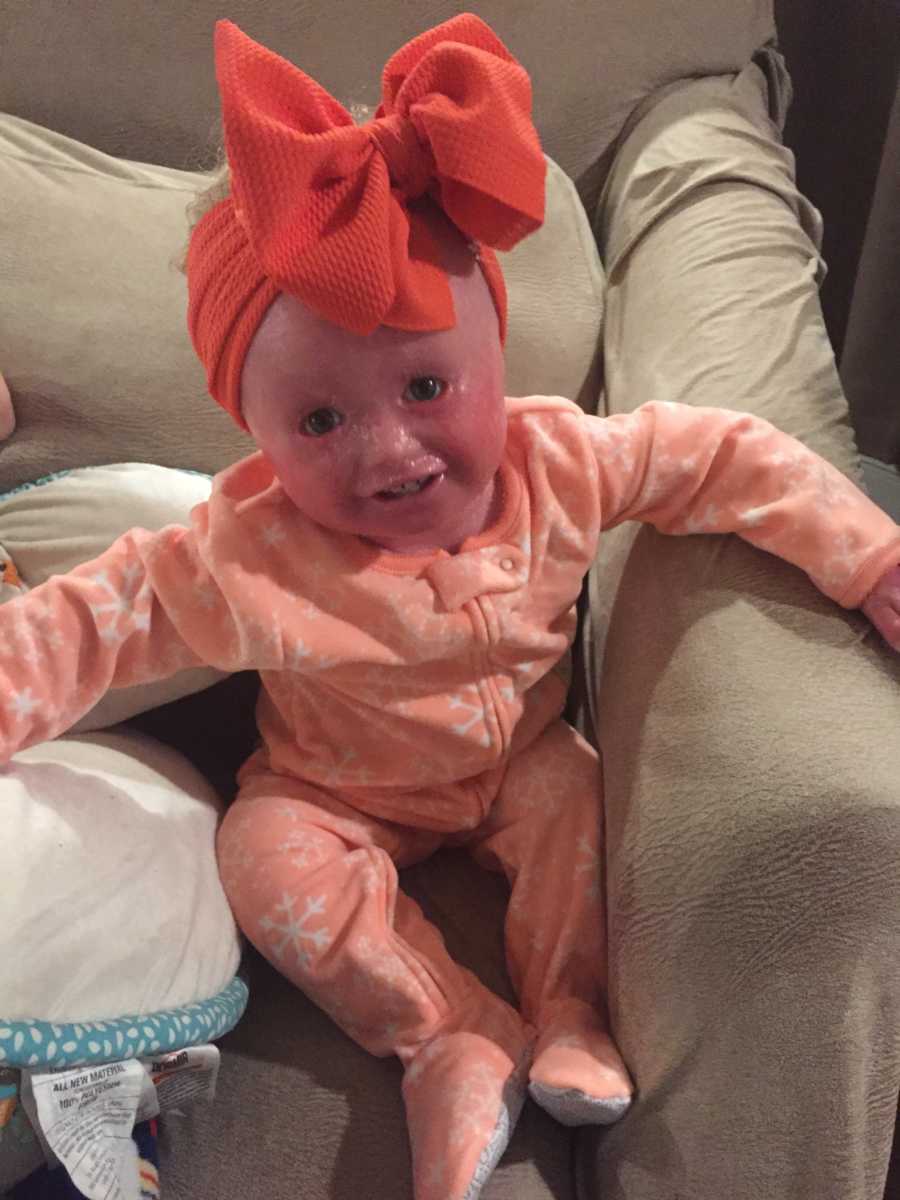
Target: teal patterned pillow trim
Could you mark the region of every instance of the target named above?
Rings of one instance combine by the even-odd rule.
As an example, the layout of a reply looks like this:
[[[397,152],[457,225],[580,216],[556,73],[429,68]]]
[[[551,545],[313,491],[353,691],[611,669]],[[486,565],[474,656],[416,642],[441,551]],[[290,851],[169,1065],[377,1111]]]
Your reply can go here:
[[[235,977],[228,986],[212,998],[149,1015],[129,1016],[104,1021],[59,1023],[31,1020],[5,1022],[0,1019],[0,1065],[21,1068],[54,1068],[96,1064],[136,1057],[146,1057],[212,1041],[234,1027],[246,1008],[249,991],[242,980]]]

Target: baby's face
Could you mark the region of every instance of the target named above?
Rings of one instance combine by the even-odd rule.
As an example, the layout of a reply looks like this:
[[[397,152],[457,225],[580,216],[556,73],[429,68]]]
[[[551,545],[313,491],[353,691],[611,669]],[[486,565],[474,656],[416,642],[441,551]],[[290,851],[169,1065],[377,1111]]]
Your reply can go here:
[[[453,330],[412,334],[382,326],[369,336],[354,335],[311,314],[299,301],[282,293],[264,317],[245,359],[241,383],[242,411],[252,435],[272,465],[287,495],[305,515],[327,528],[356,535],[399,554],[442,548],[451,550],[487,525],[497,502],[496,479],[506,437],[502,352],[495,309],[480,271],[474,261],[464,273],[450,276],[457,318]]]

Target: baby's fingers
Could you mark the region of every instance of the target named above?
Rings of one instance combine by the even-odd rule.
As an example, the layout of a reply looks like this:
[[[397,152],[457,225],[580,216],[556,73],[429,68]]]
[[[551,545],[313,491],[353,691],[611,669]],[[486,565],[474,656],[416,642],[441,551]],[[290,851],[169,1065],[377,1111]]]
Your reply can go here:
[[[896,609],[900,609],[900,566],[895,566],[882,575],[870,594],[869,599],[879,602],[886,602],[890,604]]]
[[[894,649],[900,651],[900,613],[891,605],[883,603],[872,606],[872,610],[867,613],[870,619],[887,643]]]

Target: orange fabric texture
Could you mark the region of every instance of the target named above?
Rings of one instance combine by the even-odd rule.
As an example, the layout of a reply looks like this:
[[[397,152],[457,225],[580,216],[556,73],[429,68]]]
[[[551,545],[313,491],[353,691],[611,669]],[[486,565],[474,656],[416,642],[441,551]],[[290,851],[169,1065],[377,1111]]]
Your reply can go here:
[[[382,324],[411,331],[451,328],[455,319],[449,284],[428,216],[435,204],[473,244],[505,333],[506,301],[502,272],[491,249],[507,250],[543,223],[545,163],[531,118],[531,87],[527,73],[481,19],[464,13],[419,36],[398,51],[384,67],[381,104],[373,121],[357,127],[348,112],[309,76],[223,20],[215,28],[216,63],[232,192],[197,223],[188,252],[189,331],[207,374],[210,393],[242,425],[239,374],[258,323],[279,291],[290,293],[323,318],[363,336]]]

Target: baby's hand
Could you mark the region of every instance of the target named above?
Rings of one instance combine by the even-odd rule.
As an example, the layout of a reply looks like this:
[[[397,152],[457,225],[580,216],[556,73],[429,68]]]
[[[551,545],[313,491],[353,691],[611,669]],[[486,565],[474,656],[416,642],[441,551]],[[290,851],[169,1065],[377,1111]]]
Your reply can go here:
[[[9,389],[2,375],[0,375],[0,440],[4,440],[11,435],[15,428],[15,416]]]
[[[900,565],[888,571],[877,583],[861,606],[862,610],[892,648],[900,652]]]

